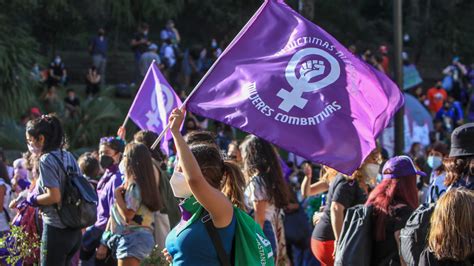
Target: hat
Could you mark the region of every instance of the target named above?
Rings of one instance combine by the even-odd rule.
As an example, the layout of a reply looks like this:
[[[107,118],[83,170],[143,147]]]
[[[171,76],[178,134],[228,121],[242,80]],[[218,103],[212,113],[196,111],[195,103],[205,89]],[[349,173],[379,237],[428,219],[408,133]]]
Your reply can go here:
[[[39,116],[38,117],[42,115],[40,109],[37,107],[32,107],[30,110],[30,114],[35,116]]]
[[[407,176],[417,175],[426,176],[426,173],[417,170],[414,165],[413,161],[407,156],[397,156],[388,160],[385,164],[382,171],[384,179],[394,179]]]
[[[155,44],[153,43],[149,45],[148,48],[150,50],[158,50],[158,46]]]
[[[456,128],[453,132],[451,136],[451,147],[449,157],[472,156],[474,156],[474,123],[468,123],[463,125]]]

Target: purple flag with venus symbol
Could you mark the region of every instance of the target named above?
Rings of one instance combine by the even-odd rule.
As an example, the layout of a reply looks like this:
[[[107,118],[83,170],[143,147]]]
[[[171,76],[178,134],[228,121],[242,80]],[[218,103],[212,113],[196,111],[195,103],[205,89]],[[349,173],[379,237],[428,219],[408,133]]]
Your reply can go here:
[[[365,63],[352,54],[332,36],[293,10],[282,1],[266,0],[205,76],[188,102],[187,109],[194,113],[217,120],[259,136],[285,149],[315,162],[330,166],[349,175],[360,166],[364,159],[376,146],[376,138],[387,125],[396,112],[404,103],[403,95],[394,83],[386,76]]]
[[[166,126],[168,118],[172,110],[181,106],[182,102],[181,101],[159,70],[155,62],[153,62],[150,66],[129,111],[129,117],[143,130],[148,130],[160,134]],[[172,137],[169,130],[161,142],[161,148],[164,152],[169,153],[168,148],[168,142]]]

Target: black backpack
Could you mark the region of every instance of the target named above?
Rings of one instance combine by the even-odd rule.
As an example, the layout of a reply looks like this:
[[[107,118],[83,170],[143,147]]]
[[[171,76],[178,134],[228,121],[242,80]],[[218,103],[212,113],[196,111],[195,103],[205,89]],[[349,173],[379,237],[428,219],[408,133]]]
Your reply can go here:
[[[350,265],[359,266],[370,265],[372,254],[372,244],[373,240],[372,235],[372,219],[373,207],[360,204],[347,209],[341,233],[337,243],[335,263],[334,265]]]
[[[420,255],[425,248],[430,225],[430,219],[434,209],[435,204],[426,204],[426,203],[419,206],[412,214],[408,220],[404,228],[400,232],[400,239],[401,245],[400,252],[402,256],[404,261],[409,265],[418,265]]]
[[[67,228],[80,229],[93,225],[96,221],[98,198],[96,192],[86,179],[79,173],[71,170],[73,169],[66,170],[64,165],[58,157],[52,153],[50,153],[55,160],[57,161],[65,175],[65,182],[61,196],[61,203],[57,205],[57,211],[61,221]]]

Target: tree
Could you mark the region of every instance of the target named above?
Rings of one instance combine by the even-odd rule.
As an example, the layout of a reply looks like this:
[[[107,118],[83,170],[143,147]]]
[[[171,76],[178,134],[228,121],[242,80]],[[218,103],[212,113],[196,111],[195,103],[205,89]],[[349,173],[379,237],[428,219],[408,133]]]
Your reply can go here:
[[[4,14],[0,14],[0,74],[0,87],[2,92],[0,97],[1,115],[13,117],[17,118],[36,102],[34,92],[35,82],[30,79],[30,70],[38,57],[37,49],[38,45],[36,41],[30,36],[25,28],[17,24],[14,19]]]

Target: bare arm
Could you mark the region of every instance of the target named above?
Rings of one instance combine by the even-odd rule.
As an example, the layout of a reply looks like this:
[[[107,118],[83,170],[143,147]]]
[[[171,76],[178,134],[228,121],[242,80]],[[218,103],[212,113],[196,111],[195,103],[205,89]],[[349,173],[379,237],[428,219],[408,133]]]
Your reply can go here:
[[[173,28],[173,30],[175,34],[177,43],[179,43],[181,39],[180,36],[180,35],[177,29],[175,28]]]
[[[1,211],[3,211],[4,201],[5,197],[6,189],[5,185],[1,185],[0,188],[0,208],[2,208]]]
[[[335,238],[336,243],[338,239],[342,230],[343,223],[344,219],[344,213],[345,207],[341,204],[337,202],[332,202],[330,207],[331,219],[331,223]]]
[[[328,190],[329,186],[325,181],[319,181],[315,183],[310,185],[310,183],[309,178],[305,177],[302,182],[301,189],[302,196],[306,198],[310,196],[315,195],[326,192]]]
[[[218,228],[222,228],[228,226],[232,220],[233,212],[233,207],[229,199],[219,190],[213,187],[206,181],[196,160],[189,147],[184,140],[180,132],[180,126],[184,119],[184,115],[182,111],[178,109],[174,109],[170,117],[171,130],[179,159],[179,164],[183,172],[187,182],[193,194],[196,198],[211,215],[214,225]]]
[[[46,192],[43,194],[37,196],[36,199],[37,203],[40,205],[46,206],[60,203],[61,201],[61,193],[59,188],[57,187],[53,187],[55,188],[46,188]]]
[[[268,205],[268,201],[264,201],[264,200],[262,201],[254,201],[253,205],[254,207],[254,214],[255,220],[260,226],[263,229],[264,224],[265,220],[265,215],[266,209]]]
[[[119,186],[115,191],[115,201],[118,207],[119,208],[117,208],[120,215],[121,216],[128,222],[132,220],[135,215],[135,211],[132,210],[127,208],[124,198],[123,194],[124,190],[124,188],[123,186]]]

